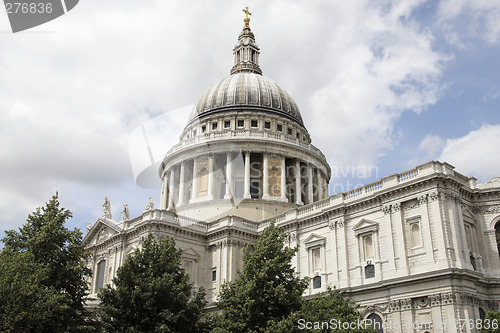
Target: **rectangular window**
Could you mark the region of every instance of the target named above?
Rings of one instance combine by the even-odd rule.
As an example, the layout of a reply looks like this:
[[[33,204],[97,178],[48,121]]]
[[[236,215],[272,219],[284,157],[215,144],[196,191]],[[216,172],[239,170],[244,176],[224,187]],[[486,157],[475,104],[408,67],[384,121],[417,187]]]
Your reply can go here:
[[[373,239],[371,234],[363,237],[363,241],[364,259],[366,260],[374,257],[373,244]]]
[[[104,275],[106,266],[106,262],[107,261],[103,260],[99,262],[97,266],[96,282],[95,289],[95,293],[97,293],[104,285]]]
[[[217,128],[217,122],[213,122],[212,125],[212,130],[216,130]]]
[[[213,270],[212,271],[212,282],[215,282],[217,278],[217,270],[215,269]]]
[[[277,124],[277,130],[278,132],[282,132],[282,124]]]
[[[203,125],[202,128],[202,133],[205,133],[206,131],[206,125]]]
[[[320,248],[316,248],[311,251],[312,260],[313,272],[320,271],[321,269],[321,255]]]
[[[292,129],[290,126],[288,129],[288,135],[292,135]]]
[[[270,122],[266,121],[264,125],[265,129],[270,129],[271,127],[271,126]]]
[[[251,127],[255,128],[258,127],[258,121],[256,120],[251,120]]]
[[[227,119],[224,123],[224,128],[230,128],[230,121],[228,120]]]
[[[244,127],[244,120],[242,119],[238,119],[237,122],[237,126],[241,128],[242,127]]]

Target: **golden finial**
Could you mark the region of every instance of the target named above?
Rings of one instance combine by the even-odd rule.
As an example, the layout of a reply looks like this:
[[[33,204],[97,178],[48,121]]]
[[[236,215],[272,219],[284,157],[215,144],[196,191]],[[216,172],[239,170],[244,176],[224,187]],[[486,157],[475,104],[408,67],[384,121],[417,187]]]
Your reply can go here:
[[[245,22],[244,29],[250,29],[249,23],[250,21],[249,15],[253,14],[250,11],[249,13],[248,7],[245,7],[245,9],[243,9],[243,11],[246,15],[246,17],[244,19],[244,24]]]

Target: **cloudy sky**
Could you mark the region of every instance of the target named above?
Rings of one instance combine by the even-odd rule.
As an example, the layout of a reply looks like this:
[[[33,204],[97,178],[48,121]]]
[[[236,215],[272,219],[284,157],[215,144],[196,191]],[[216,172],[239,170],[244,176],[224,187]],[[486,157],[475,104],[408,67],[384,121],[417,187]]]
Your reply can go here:
[[[41,206],[58,190],[62,205],[75,213],[69,227],[85,228],[86,224],[102,215],[102,205],[105,195],[110,199],[113,214],[119,221],[122,205],[128,203],[133,217],[143,210],[150,196],[158,203],[160,189],[145,189],[137,184],[136,176],[176,143],[193,104],[206,88],[228,74],[233,62],[232,50],[243,24],[242,7],[249,6],[252,13],[250,24],[260,47],[263,73],[277,82],[295,98],[314,143],[326,154],[335,176],[331,181],[331,193],[349,189],[432,160],[448,161],[459,172],[485,181],[500,174],[500,2],[496,0],[380,1],[252,1],[82,0],[72,11],[50,23],[13,35],[6,13],[0,13],[0,230],[18,228],[35,208]]]

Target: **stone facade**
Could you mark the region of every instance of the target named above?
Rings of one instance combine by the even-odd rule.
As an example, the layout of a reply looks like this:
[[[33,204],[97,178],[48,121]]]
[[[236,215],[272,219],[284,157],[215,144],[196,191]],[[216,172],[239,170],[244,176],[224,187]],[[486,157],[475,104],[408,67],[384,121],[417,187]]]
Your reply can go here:
[[[159,171],[162,187],[159,210],[150,200],[143,214],[129,220],[127,207],[120,222],[113,221],[110,214],[105,215],[89,228],[83,243],[92,254],[87,264],[95,272],[91,281],[91,292],[94,297],[101,286],[110,284],[127,255],[137,249],[146,235],[151,233],[158,237],[173,237],[183,252],[183,265],[195,286],[205,288],[209,302],[214,302],[222,282],[234,280],[243,266],[243,247],[254,244],[262,230],[274,220],[287,238],[288,246],[300,246],[293,263],[300,275],[312,278],[305,297],[324,292],[330,286],[346,290],[359,305],[364,317],[380,320],[385,324],[384,332],[477,332],[476,320],[490,310],[497,310],[500,297],[500,262],[498,248],[500,229],[500,179],[477,185],[475,179],[458,174],[450,164],[433,161],[402,173],[389,176],[354,190],[329,196],[327,192],[330,169],[323,154],[313,146],[294,100],[271,80],[262,76],[258,61],[259,51],[247,21],[235,50],[235,63],[230,76],[218,82],[200,98],[178,144],[168,151]]]

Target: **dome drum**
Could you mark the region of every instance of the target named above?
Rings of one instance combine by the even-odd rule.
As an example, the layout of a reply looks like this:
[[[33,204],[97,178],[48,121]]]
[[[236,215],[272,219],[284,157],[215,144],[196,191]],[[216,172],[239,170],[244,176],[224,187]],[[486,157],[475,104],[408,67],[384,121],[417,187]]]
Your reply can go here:
[[[244,217],[256,221],[262,218],[263,214],[267,214],[271,211],[275,213],[284,209],[299,205],[307,204],[324,199],[327,195],[329,171],[324,169],[321,164],[315,165],[306,160],[302,160],[264,151],[248,150],[243,152],[239,151],[206,152],[204,154],[188,158],[176,164],[170,164],[163,174],[163,182],[161,208],[175,211],[187,217],[195,218],[203,212],[203,218],[207,221],[214,219],[222,213],[219,208],[227,205],[245,207],[258,204],[260,211]],[[199,205],[204,202],[208,204]]]

